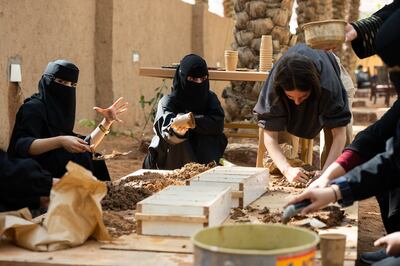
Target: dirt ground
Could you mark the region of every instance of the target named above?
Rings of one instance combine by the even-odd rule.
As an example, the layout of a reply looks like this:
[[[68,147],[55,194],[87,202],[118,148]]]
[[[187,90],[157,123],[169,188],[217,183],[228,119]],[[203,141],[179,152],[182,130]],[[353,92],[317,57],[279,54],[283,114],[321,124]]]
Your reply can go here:
[[[117,180],[141,168],[146,152],[146,147],[150,138],[152,133],[148,132],[143,139],[140,133],[133,133],[133,137],[122,135],[117,136],[109,135],[103,142],[97,151],[108,154],[113,151],[124,152],[131,151],[130,154],[106,161],[112,180]],[[374,241],[385,234],[385,231],[381,220],[379,208],[375,198],[371,198],[360,202],[359,205],[358,238],[358,255],[366,251],[371,251],[376,249],[373,245]],[[235,163],[245,166],[251,166],[255,161],[256,152],[253,146],[258,143],[250,140],[249,147],[253,147],[253,152],[237,156],[243,160],[240,163]],[[228,143],[238,143],[239,146],[248,143],[242,139],[230,139]],[[377,112],[381,111],[379,103],[375,106],[368,107],[376,108]],[[120,214],[110,213],[109,215],[119,219]],[[366,265],[358,261],[355,265]],[[226,156],[233,161],[235,156],[231,157]],[[127,228],[127,231],[135,229],[133,228]],[[378,114],[378,119],[379,117],[383,114]],[[242,159],[245,157],[247,162]],[[85,129],[80,130],[85,132]]]

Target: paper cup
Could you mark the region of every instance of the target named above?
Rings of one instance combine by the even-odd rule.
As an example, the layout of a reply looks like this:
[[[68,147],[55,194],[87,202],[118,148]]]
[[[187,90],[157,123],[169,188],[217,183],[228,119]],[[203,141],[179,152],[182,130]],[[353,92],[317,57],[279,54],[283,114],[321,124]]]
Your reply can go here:
[[[237,67],[238,59],[238,51],[226,50],[224,54],[225,60],[225,65],[226,71],[236,71]]]
[[[340,234],[329,233],[327,234],[320,234],[320,242],[321,256],[322,266],[343,266],[344,262],[345,249],[346,245],[346,235]]]

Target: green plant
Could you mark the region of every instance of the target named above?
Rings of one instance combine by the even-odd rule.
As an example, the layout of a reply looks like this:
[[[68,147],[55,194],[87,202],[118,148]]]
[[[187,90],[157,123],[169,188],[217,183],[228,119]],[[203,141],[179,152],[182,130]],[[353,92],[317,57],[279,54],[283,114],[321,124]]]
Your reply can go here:
[[[96,124],[95,120],[87,119],[82,119],[79,121],[79,125],[82,127],[84,127],[92,129],[96,128]]]
[[[155,95],[151,98],[150,99],[146,99],[144,95],[141,95],[140,98],[139,102],[145,119],[145,123],[142,130],[144,132],[149,122],[154,122],[155,117],[157,110],[157,106],[160,99],[164,96],[164,92],[168,91],[169,87],[168,87],[166,79],[163,79],[161,85],[154,90],[155,91]]]

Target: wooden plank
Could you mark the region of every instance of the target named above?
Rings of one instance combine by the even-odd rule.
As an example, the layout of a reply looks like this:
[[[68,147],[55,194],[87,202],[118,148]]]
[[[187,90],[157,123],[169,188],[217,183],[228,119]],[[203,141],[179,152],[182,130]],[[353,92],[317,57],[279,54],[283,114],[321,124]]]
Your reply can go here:
[[[266,81],[268,76],[268,72],[244,71],[225,71],[209,70],[209,80],[230,81]],[[175,74],[175,69],[162,68],[152,67],[139,67],[139,75],[144,76],[162,78],[173,78]]]
[[[51,252],[35,252],[20,248],[5,241],[0,241],[0,266],[88,266],[127,266],[136,265],[147,266],[162,265],[168,266],[189,265],[193,265],[193,256],[189,254],[175,254],[160,252],[155,252],[151,254],[148,252],[140,251],[112,250],[100,249],[102,244],[93,240],[89,240],[82,245],[74,248]]]
[[[147,221],[166,221],[177,222],[198,223],[204,223],[208,221],[208,217],[204,216],[189,216],[169,215],[171,214],[165,215],[153,214],[135,213],[135,216],[136,220]]]
[[[226,167],[220,166],[197,175],[189,180],[192,186],[203,183],[212,186],[217,185],[221,185],[224,183],[232,183],[232,191],[236,193],[240,192],[241,197],[233,196],[233,207],[245,207],[258,198],[267,191],[269,175],[267,170],[253,167]]]
[[[131,235],[121,237],[109,244],[101,245],[101,249],[120,250],[131,250],[144,251],[159,252],[176,253],[191,254],[193,251],[193,245],[190,238],[184,237],[171,237],[149,236],[133,234]]]
[[[263,128],[259,128],[258,148],[257,153],[256,163],[256,167],[258,167],[262,168],[263,166],[263,161],[266,150],[266,147],[264,141],[264,130]]]
[[[151,235],[191,236],[198,230],[207,225],[220,225],[229,215],[232,202],[231,195],[231,188],[228,186],[216,186],[212,187],[203,185],[197,186],[171,186],[140,202],[142,211],[136,215],[141,222],[141,233]]]
[[[263,168],[251,167],[238,166],[230,167],[220,166],[216,166],[218,167],[212,168],[202,173],[214,173],[233,174],[254,174],[262,172],[267,172],[267,169]]]
[[[260,127],[255,123],[224,123],[224,128],[231,128],[236,129],[234,128],[249,129],[257,129]]]
[[[231,192],[232,198],[243,198],[244,193],[242,192],[244,191],[233,191]]]
[[[226,137],[230,137],[243,138],[253,138],[257,139],[258,138],[258,134],[246,133],[227,132],[225,132]]]

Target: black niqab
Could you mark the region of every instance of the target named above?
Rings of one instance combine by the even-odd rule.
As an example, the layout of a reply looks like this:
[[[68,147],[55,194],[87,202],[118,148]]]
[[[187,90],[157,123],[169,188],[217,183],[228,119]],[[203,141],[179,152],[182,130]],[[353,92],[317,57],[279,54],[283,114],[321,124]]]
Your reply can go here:
[[[43,102],[46,108],[48,123],[51,129],[55,130],[54,134],[72,134],[75,121],[76,99],[76,88],[63,85],[55,82],[53,78],[59,78],[66,81],[70,81],[74,83],[78,82],[79,70],[72,62],[64,60],[58,60],[49,63],[38,85],[39,89],[39,93],[26,100],[27,101],[35,98]]]
[[[193,54],[189,54],[182,59],[178,68],[177,68],[173,82],[173,95],[177,97],[178,103],[187,111],[191,111],[197,114],[201,114],[205,112],[207,107],[207,102],[209,94],[209,82],[208,78],[201,83],[197,83],[192,81],[188,81],[187,78],[188,76],[195,77],[201,77],[208,76],[208,70],[207,65],[204,59],[197,55]]]

